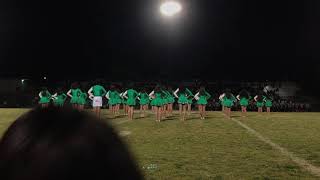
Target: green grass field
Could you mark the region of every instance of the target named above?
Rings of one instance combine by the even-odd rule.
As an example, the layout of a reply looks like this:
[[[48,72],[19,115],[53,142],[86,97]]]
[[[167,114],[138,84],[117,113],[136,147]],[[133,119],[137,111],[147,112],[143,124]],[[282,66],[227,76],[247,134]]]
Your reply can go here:
[[[129,121],[124,117],[108,120],[117,130],[124,140],[127,143],[139,164],[147,179],[320,179],[320,113],[273,113],[269,116],[255,113],[249,113],[247,118],[241,118],[238,112],[233,113],[233,120],[228,119],[223,116],[221,112],[208,112],[208,118],[201,121],[195,111],[186,122],[180,122],[177,116],[160,123],[155,122],[153,114],[149,114],[147,118],[137,118],[133,121]],[[0,109],[0,135],[5,131],[12,121],[28,110],[20,109]],[[296,157],[306,161],[313,166],[313,170],[308,170],[308,168],[296,162],[290,156],[260,139],[254,134],[241,126],[238,122],[242,123],[252,129],[265,138],[289,152]],[[106,110],[103,113],[105,117],[111,117]]]

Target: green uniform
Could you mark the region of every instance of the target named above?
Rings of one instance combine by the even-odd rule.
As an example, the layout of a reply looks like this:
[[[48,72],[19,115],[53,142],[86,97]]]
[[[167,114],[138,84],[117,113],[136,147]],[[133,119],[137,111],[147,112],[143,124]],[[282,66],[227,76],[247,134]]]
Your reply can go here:
[[[249,105],[249,101],[251,98],[252,97],[247,98],[245,97],[241,97],[240,100],[240,106],[248,107],[247,106]]]
[[[223,106],[230,108],[234,105],[235,100],[236,100],[234,96],[232,94],[231,98],[227,98],[227,96],[224,96],[223,99]]]
[[[120,98],[121,96],[121,100],[122,104],[126,105],[126,103],[127,103],[125,98],[121,95]],[[122,94],[123,94],[123,93],[122,92]]]
[[[122,102],[122,98],[121,100],[120,93],[117,91],[110,91],[108,92],[109,100],[108,104],[112,106],[119,104],[123,103]]]
[[[190,90],[186,88],[185,92],[183,92],[179,91],[178,102],[180,104],[190,104],[188,103],[192,102],[192,98],[190,102],[189,96],[192,96],[192,94]]]
[[[140,105],[148,105],[150,102],[149,95],[146,93],[139,93],[140,103],[139,101]]]
[[[54,98],[53,102],[55,106],[63,106],[67,97],[66,94],[62,93],[63,94],[58,95]]]
[[[272,105],[272,99],[266,98],[265,101],[265,106],[268,107],[272,107],[273,103]]]
[[[40,94],[41,95],[40,99],[39,104],[45,104],[50,103],[50,100],[52,96],[51,95],[49,92],[50,91],[41,91]]]
[[[199,99],[197,100],[197,104],[202,105],[207,105],[208,101],[207,103],[208,98],[209,100],[211,96],[208,92],[205,91],[203,94],[199,94]]]
[[[78,89],[71,89],[71,97],[72,95],[70,102],[72,104],[77,104],[79,100],[79,97],[81,94],[82,93],[80,89],[76,88]]]
[[[134,89],[130,89],[128,90],[127,91],[127,98],[128,96],[127,102],[126,100],[127,105],[131,106],[135,106],[136,104],[136,98],[138,95],[137,91],[133,90]]]
[[[174,97],[172,92],[166,91],[167,93],[167,98],[168,104],[173,104],[175,101]]]
[[[189,95],[188,102],[188,104],[192,104],[193,102],[194,95],[187,87],[186,90]]]
[[[105,96],[107,92],[106,91],[104,87],[100,85],[96,85],[92,87],[92,94],[96,97],[101,97]]]
[[[152,106],[156,106],[159,107],[164,105],[163,96],[163,92],[159,91],[160,92],[155,92],[154,96],[156,97],[151,101]]]
[[[78,104],[83,105],[85,105],[87,102],[87,97],[88,97],[86,93],[81,92],[81,93],[78,100]]]
[[[168,98],[168,92],[164,90],[162,92],[162,102],[163,100],[162,104],[165,105],[169,103]]]
[[[264,102],[266,98],[264,95],[261,101],[258,101],[256,102],[256,106],[259,108],[264,106]]]

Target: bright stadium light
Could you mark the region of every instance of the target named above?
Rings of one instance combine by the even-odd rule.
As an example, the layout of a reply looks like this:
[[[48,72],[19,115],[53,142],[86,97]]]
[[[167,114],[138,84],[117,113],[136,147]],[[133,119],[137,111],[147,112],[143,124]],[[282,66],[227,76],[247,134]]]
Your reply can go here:
[[[164,16],[171,17],[179,13],[180,11],[181,13],[182,8],[181,4],[175,1],[167,1],[163,3],[160,7],[160,11]]]

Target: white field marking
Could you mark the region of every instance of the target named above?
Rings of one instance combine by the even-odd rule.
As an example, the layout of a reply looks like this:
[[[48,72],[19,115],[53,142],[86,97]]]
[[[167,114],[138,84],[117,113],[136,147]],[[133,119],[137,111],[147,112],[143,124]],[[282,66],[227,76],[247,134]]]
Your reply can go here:
[[[127,136],[131,134],[131,131],[122,131],[118,134],[121,136]]]
[[[118,124],[116,125],[121,124],[131,121],[132,120],[122,120],[124,121],[120,121],[112,123],[113,124]]]
[[[320,168],[311,164],[307,161],[304,159],[298,157],[284,148],[277,144],[276,144],[269,139],[263,136],[258,132],[251,128],[245,124],[241,122],[236,119],[232,118],[232,121],[236,122],[238,124],[256,137],[261,141],[269,145],[275,149],[279,150],[283,155],[289,157],[291,160],[304,169],[308,171],[312,174],[318,177],[320,177]]]

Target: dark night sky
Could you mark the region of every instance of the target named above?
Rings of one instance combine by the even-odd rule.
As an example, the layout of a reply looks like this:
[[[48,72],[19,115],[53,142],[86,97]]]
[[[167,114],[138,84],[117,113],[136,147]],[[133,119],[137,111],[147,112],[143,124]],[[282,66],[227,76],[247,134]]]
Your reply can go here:
[[[88,79],[98,77],[104,77],[108,79],[141,79],[164,78],[186,79],[197,78],[212,80],[223,79],[257,80],[276,79],[301,80],[315,76],[320,76],[320,23],[319,2],[315,0],[298,1],[280,0],[263,1],[251,0],[180,0],[184,7],[183,13],[174,19],[168,20],[160,16],[158,9],[160,0],[141,0],[113,1],[97,0],[70,2],[65,1],[15,0],[2,0],[0,4],[0,76],[20,77],[27,76],[35,78],[45,75],[55,79],[72,78]],[[35,65],[40,64],[42,68]]]

